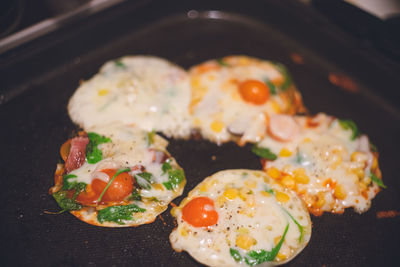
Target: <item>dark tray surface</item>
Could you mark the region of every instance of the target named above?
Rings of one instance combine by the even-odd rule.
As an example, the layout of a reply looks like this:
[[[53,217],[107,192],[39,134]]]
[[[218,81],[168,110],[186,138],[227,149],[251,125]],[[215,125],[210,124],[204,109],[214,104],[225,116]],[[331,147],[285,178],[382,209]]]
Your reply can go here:
[[[86,79],[92,76],[105,61],[128,54],[148,54],[164,57],[186,68],[207,59],[232,54],[244,54],[279,61],[287,65],[303,95],[305,103],[312,113],[322,111],[339,117],[352,118],[379,148],[384,181],[389,188],[378,194],[369,211],[361,215],[348,210],[342,215],[326,214],[319,218],[313,217],[313,233],[310,244],[288,266],[395,266],[400,264],[396,255],[400,247],[399,218],[376,219],[376,211],[399,210],[400,193],[398,156],[400,132],[398,110],[375,96],[376,89],[367,76],[363,80],[359,69],[352,69],[355,59],[363,58],[360,65],[380,57],[364,58],[361,51],[348,50],[349,42],[340,41],[341,34],[323,21],[320,27],[304,28],[310,19],[302,17],[295,12],[311,12],[302,10],[294,12],[287,9],[298,4],[276,4],[266,1],[241,9],[234,5],[214,18],[210,18],[210,13],[202,13],[195,19],[187,18],[186,11],[192,9],[186,6],[177,9],[163,4],[163,11],[152,11],[155,5],[124,4],[125,11],[117,8],[110,10],[115,16],[105,13],[89,21],[82,21],[82,28],[51,35],[44,49],[28,46],[20,49],[28,52],[24,55],[13,55],[14,63],[6,59],[11,69],[7,74],[8,89],[20,90],[15,98],[0,107],[1,135],[1,167],[3,174],[0,182],[2,206],[2,224],[0,236],[3,242],[0,261],[7,265],[78,266],[82,265],[105,266],[115,265],[160,266],[192,266],[199,265],[185,253],[175,253],[169,245],[168,236],[173,227],[173,220],[168,210],[162,215],[165,225],[159,218],[152,224],[136,228],[110,229],[91,226],[79,221],[69,214],[53,215],[45,214],[44,211],[58,211],[58,206],[47,192],[53,183],[53,174],[58,158],[58,148],[75,128],[68,117],[66,105],[81,78]],[[231,168],[243,168],[260,169],[260,164],[248,147],[240,148],[231,143],[219,147],[206,141],[172,140],[168,149],[186,171],[188,181],[184,195],[205,177],[219,170]],[[325,35],[315,36],[314,41],[323,44],[328,35],[336,59],[325,55],[327,46],[315,51],[311,44],[286,33],[292,26],[307,34],[326,31]],[[360,89],[359,93],[354,94],[332,85],[328,79],[329,73],[344,73],[356,81]],[[271,13],[299,15],[287,18],[286,25],[278,24]],[[261,21],[257,9],[270,6],[276,10],[265,12],[270,16]],[[304,64],[295,64],[291,59],[292,52],[304,57]],[[380,75],[386,63],[379,65],[364,67]],[[394,77],[384,82],[395,86],[397,81]],[[344,57],[349,57],[350,65],[343,66]],[[19,75],[18,68],[29,76]],[[183,197],[174,201],[177,205]],[[166,20],[163,14],[170,14]],[[210,159],[213,154],[217,160]]]

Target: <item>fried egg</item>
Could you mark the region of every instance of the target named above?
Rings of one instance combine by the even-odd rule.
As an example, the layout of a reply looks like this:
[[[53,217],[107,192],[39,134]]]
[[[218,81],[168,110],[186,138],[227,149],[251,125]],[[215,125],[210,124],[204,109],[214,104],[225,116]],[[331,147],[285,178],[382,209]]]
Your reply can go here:
[[[194,188],[178,207],[174,207],[171,211],[172,215],[176,218],[178,225],[170,235],[170,241],[173,248],[179,252],[185,250],[198,261],[209,266],[252,266],[258,264],[269,266],[282,264],[291,260],[305,247],[311,236],[311,222],[308,212],[301,199],[296,196],[295,192],[281,186],[261,171],[240,169],[221,171],[207,178]]]
[[[203,137],[219,144],[225,142],[233,140],[241,144],[248,142],[258,142],[265,136],[268,114],[293,114],[304,110],[300,94],[294,85],[285,67],[281,64],[245,56],[228,56],[220,59],[210,60],[192,67],[189,71],[192,92],[192,96],[190,105],[193,127],[199,131]]]
[[[173,199],[182,194],[184,186],[186,182],[184,172],[166,150],[168,144],[166,140],[154,133],[148,133],[126,125],[110,124],[106,126],[96,126],[88,129],[87,134],[90,140],[86,152],[86,159],[80,167],[66,173],[61,166],[56,174],[56,186],[51,190],[62,209],[62,204],[58,198],[60,192],[72,196],[77,189],[76,185],[82,184],[85,188],[77,195],[70,197],[68,201],[74,200],[81,208],[75,208],[70,212],[83,221],[93,225],[111,227],[136,226],[154,221],[157,215],[166,210],[168,205]],[[91,155],[89,151],[94,151]]]
[[[268,125],[268,135],[258,145],[259,152],[268,152],[264,161],[263,167],[269,177],[273,178],[284,186],[293,190],[304,200],[310,212],[316,215],[320,215],[324,212],[343,213],[345,208],[352,207],[359,213],[365,212],[371,206],[371,201],[379,191],[379,185],[384,186],[381,180],[381,174],[378,164],[378,153],[373,151],[367,136],[359,134],[355,123],[349,120],[341,120],[321,113],[313,117],[278,115],[271,116]]]
[[[150,56],[127,56],[117,60],[109,61],[102,66],[99,73],[87,81],[83,81],[70,100],[68,106],[69,114],[72,120],[84,129],[90,128],[99,125],[118,122],[133,125],[138,128],[149,132],[153,130],[162,132],[166,135],[180,138],[189,136],[190,130],[190,121],[188,115],[188,108],[190,101],[190,92],[189,79],[186,71],[164,59]]]

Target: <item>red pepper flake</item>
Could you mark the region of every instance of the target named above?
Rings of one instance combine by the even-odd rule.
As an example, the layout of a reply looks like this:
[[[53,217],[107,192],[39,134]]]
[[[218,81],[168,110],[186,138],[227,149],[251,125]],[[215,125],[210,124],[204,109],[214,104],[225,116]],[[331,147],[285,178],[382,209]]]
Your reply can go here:
[[[177,207],[177,205],[175,203],[171,202],[170,201],[170,205],[173,207]]]
[[[391,210],[387,211],[381,211],[377,212],[377,217],[378,219],[387,218],[393,218],[400,215],[400,212],[395,210]]]
[[[359,92],[359,88],[357,84],[349,77],[343,74],[339,74],[331,73],[329,75],[329,81],[333,84],[345,90],[346,91],[353,93],[357,93]]]
[[[297,64],[304,64],[304,59],[300,54],[296,53],[291,53],[290,58],[291,56],[292,61]]]

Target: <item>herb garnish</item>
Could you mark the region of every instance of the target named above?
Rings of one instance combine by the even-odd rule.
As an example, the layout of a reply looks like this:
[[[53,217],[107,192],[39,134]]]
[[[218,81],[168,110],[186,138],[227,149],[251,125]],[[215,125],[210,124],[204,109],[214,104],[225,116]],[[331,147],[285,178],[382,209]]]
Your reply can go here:
[[[115,178],[120,174],[124,172],[129,172],[130,170],[130,168],[125,168],[127,169],[119,169],[109,181],[107,185],[102,192],[99,197],[97,201],[98,202],[100,202],[103,196]]]
[[[276,66],[280,72],[284,77],[284,82],[280,87],[282,91],[286,91],[292,84],[292,79],[287,69],[283,64],[279,63],[275,63]]]
[[[67,191],[63,190],[61,190],[52,194],[54,198],[62,210],[61,209],[60,213],[67,211],[74,210],[78,210],[82,208],[82,206],[78,203],[76,201],[76,196],[75,196],[72,198],[67,198]]]
[[[271,251],[266,251],[262,249],[257,251],[253,250],[252,250],[245,255],[247,256],[242,256],[237,249],[230,248],[230,253],[234,260],[238,262],[243,260],[243,258],[247,265],[252,266],[260,264],[267,261],[273,261],[276,257],[283,243],[289,228],[289,224],[288,222],[285,229],[282,237],[278,243],[275,247],[273,247]]]
[[[97,220],[101,223],[105,222],[103,221],[115,222],[121,225],[126,224],[122,221],[127,220],[132,220],[133,218],[132,213],[144,212],[147,210],[146,209],[138,207],[138,206],[134,204],[129,204],[131,205],[119,206],[112,206],[98,211]]]
[[[152,130],[152,131],[147,133],[147,145],[150,146],[154,143],[154,136],[156,132],[154,131],[156,130]]]
[[[151,188],[152,178],[152,174],[148,172],[142,172],[134,175],[135,178],[139,186],[144,189],[149,189]]]
[[[115,65],[115,66],[125,69],[126,67],[126,65],[120,60],[116,60],[114,61]]]
[[[174,170],[169,170],[168,173],[168,182],[164,182],[163,184],[167,190],[172,190],[178,187],[178,186],[185,178],[184,171],[181,169],[176,169]]]
[[[270,194],[274,195],[275,193],[273,189],[268,187],[269,186],[265,186],[264,189],[264,191],[269,193]]]
[[[129,198],[130,200],[141,201],[142,201],[142,198],[140,194],[138,189],[136,187],[132,192],[131,196]]]
[[[345,130],[346,130],[350,129],[352,132],[352,136],[350,138],[351,140],[355,140],[359,135],[358,127],[357,126],[354,121],[347,119],[340,119],[338,120],[341,127]]]
[[[111,139],[103,136],[101,136],[98,134],[93,132],[89,132],[88,134],[89,140],[89,144],[87,145],[86,152],[86,159],[88,163],[93,164],[94,164],[102,160],[102,152],[98,147],[99,143],[100,144],[111,142]]]
[[[375,174],[371,173],[370,174],[370,179],[379,186],[383,188],[387,188],[387,187],[380,178],[378,178]]]
[[[252,152],[258,156],[269,160],[273,160],[277,159],[277,155],[272,152],[267,148],[258,147],[257,145],[254,145],[252,149]]]
[[[219,58],[216,60],[219,65],[221,66],[225,66],[226,67],[230,65],[226,63],[223,59],[224,58]]]
[[[304,234],[304,228],[290,213],[285,209],[283,209],[286,213],[293,221],[298,227],[300,233],[299,240],[300,244],[302,242]]]
[[[80,192],[85,190],[87,185],[85,184],[87,183],[79,182],[79,183],[76,181],[70,182],[69,180],[77,177],[76,175],[72,174],[68,174],[63,176],[63,183],[62,190],[75,190],[75,194],[78,195]]]
[[[271,95],[276,95],[277,93],[277,91],[275,85],[268,79],[267,79],[264,81],[265,83],[268,87]]]

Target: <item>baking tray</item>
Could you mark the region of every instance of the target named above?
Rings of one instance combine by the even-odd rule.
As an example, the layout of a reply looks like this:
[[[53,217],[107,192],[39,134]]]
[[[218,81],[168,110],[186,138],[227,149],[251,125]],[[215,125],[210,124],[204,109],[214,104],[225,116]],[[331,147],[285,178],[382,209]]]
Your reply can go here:
[[[2,242],[0,262],[2,266],[135,266],[201,266],[186,253],[177,253],[172,250],[168,237],[174,226],[173,219],[168,210],[153,223],[135,228],[100,228],[83,223],[68,213],[57,215],[46,214],[45,211],[59,211],[57,204],[47,192],[52,185],[59,147],[77,127],[69,119],[66,106],[80,79],[89,79],[105,61],[129,54],[146,54],[164,57],[186,68],[207,59],[232,54],[244,54],[282,62],[287,65],[303,95],[305,104],[312,114],[321,111],[340,117],[353,119],[379,149],[384,182],[389,187],[376,196],[369,211],[361,215],[348,208],[343,215],[324,214],[320,217],[312,217],[313,233],[309,245],[287,266],[400,266],[397,254],[400,248],[400,217],[377,219],[377,211],[400,210],[399,157],[400,113],[395,104],[399,99],[385,99],[381,88],[397,88],[399,83],[399,65],[336,28],[310,7],[294,1],[255,1],[250,3],[223,1],[214,2],[168,1],[128,1],[102,12],[82,18],[38,39],[3,54],[0,61],[1,99],[0,104],[1,138],[0,185],[1,217],[0,238]],[[184,196],[205,177],[217,171],[230,168],[260,169],[261,165],[248,146],[241,148],[232,143],[219,146],[203,140],[170,140],[169,150],[185,170],[188,180]],[[332,77],[345,77],[350,83],[334,85]],[[173,201],[178,205],[183,196]]]

